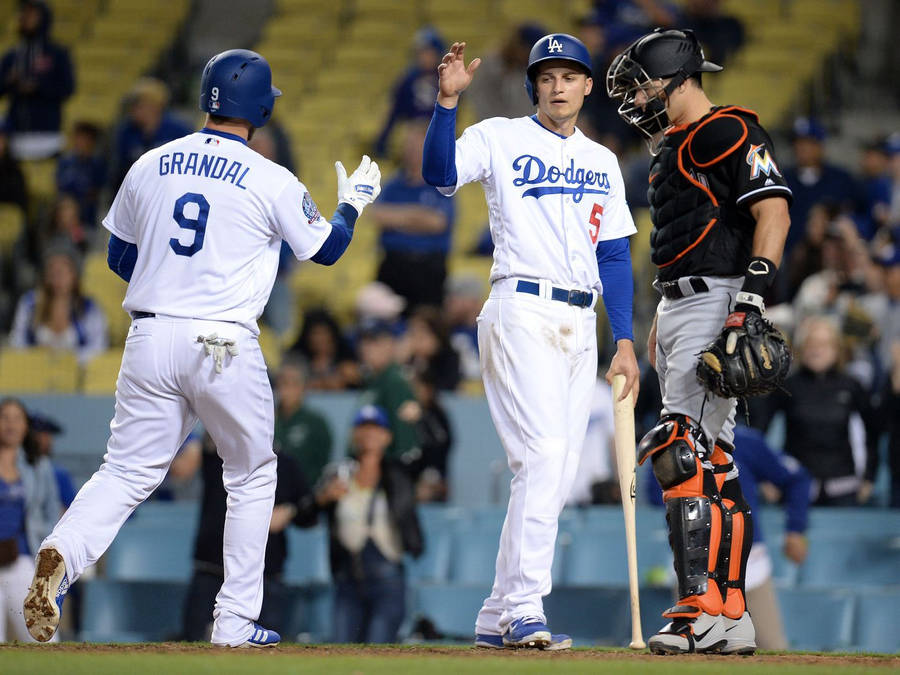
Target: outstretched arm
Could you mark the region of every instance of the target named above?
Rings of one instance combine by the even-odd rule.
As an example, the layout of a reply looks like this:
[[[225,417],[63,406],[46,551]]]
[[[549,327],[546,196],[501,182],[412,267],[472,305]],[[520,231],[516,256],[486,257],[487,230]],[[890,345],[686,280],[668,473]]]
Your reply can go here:
[[[455,139],[456,109],[460,94],[470,84],[474,72],[480,64],[480,59],[474,59],[466,68],[464,64],[464,53],[465,43],[454,43],[438,67],[439,81],[439,90],[433,116],[426,134],[423,153],[422,175],[427,183],[436,187],[446,187],[455,186],[457,182],[455,159]]]

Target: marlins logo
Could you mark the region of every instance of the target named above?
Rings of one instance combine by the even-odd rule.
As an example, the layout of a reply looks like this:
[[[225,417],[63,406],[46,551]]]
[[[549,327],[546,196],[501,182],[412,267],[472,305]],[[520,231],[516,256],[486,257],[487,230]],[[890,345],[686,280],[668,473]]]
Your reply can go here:
[[[562,53],[563,49],[561,42],[557,38],[553,37],[549,41],[547,51],[549,53]]]
[[[769,176],[774,173],[777,176],[781,176],[779,169],[763,143],[756,145],[752,143],[746,157],[746,162],[751,168],[750,180],[754,180],[762,174]]]
[[[305,192],[302,201],[302,207],[304,215],[308,218],[308,224],[310,224],[317,220],[320,216],[318,209],[308,192]]]

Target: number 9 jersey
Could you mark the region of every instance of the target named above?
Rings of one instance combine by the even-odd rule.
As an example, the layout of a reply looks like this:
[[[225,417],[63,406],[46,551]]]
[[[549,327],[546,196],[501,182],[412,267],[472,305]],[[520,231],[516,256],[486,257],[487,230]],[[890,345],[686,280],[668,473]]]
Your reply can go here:
[[[598,242],[631,236],[636,231],[625,197],[625,187],[615,155],[605,147],[588,139],[577,127],[571,136],[564,137],[542,126],[535,116],[512,119],[491,118],[467,128],[456,142],[455,151],[457,185],[438,189],[448,195],[467,182],[478,181],[483,185],[489,210],[491,233],[495,249],[490,281],[511,277],[546,279],[564,286],[601,291],[596,252]]]
[[[250,149],[240,136],[204,129],[145,153],[129,170],[102,225],[117,237],[138,247],[137,260],[122,307],[129,312],[139,311],[179,317],[238,322],[257,334],[256,321],[266,304],[276,276],[281,241],[286,240],[299,260],[307,260],[316,254],[331,231],[331,224],[322,217],[304,185],[290,172]]]

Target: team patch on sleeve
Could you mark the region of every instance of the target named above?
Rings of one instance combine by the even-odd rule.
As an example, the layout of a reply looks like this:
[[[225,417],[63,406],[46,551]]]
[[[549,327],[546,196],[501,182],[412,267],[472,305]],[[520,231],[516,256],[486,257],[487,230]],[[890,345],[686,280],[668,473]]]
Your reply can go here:
[[[753,181],[757,179],[762,175],[769,177],[782,175],[774,159],[769,152],[764,143],[758,144],[751,144],[746,156],[745,162],[750,166],[750,171],[749,180]]]
[[[312,223],[320,218],[320,214],[318,209],[309,192],[304,192],[302,200],[302,207],[304,215],[308,218],[308,224]]]

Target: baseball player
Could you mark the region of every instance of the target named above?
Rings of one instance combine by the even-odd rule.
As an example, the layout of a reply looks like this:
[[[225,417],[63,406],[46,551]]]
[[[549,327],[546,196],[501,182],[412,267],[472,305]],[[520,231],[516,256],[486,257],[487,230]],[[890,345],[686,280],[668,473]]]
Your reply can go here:
[[[215,602],[212,642],[217,645],[265,647],[277,644],[281,637],[255,623],[261,607],[264,552],[275,492],[276,458],[273,449],[273,401],[256,325],[274,282],[282,239],[286,241],[299,259],[332,265],[348,246],[357,216],[380,192],[379,167],[366,156],[349,178],[340,162],[335,163],[338,179],[338,207],[330,222],[322,217],[304,185],[291,173],[247,148],[248,137],[269,121],[278,90],[272,86],[270,66],[260,55],[248,50],[228,50],[211,58],[201,76],[200,109],[208,114],[204,129],[145,153],[129,171],[103,223],[110,232],[109,266],[130,284],[123,305],[133,320],[127,337],[116,392],[116,408],[104,461],[38,551],[36,572],[24,605],[26,623],[33,637],[44,642],[55,633],[67,587],[103,554],[128,516],[161,482],[178,447],[199,420],[209,432],[223,460],[223,481],[229,497],[224,532],[224,582]]]
[[[648,641],[652,653],[722,652],[743,654],[755,651],[754,628],[744,600],[744,575],[752,537],[752,516],[741,492],[732,460],[735,396],[757,394],[759,380],[785,374],[790,358],[777,333],[762,317],[764,296],[775,275],[789,225],[788,207],[791,196],[775,159],[772,143],[753,112],[734,106],[713,106],[701,87],[701,73],[721,71],[722,67],[705,60],[698,41],[690,31],[658,29],[636,41],[613,60],[606,77],[609,96],[621,99],[620,116],[646,136],[652,152],[648,193],[652,219],[651,256],[658,269],[654,285],[662,295],[648,341],[649,356],[659,375],[663,406],[661,419],[638,445],[638,462],[651,458],[654,473],[663,490],[680,600],[664,614],[671,622]],[[741,386],[706,389],[699,379],[707,374],[744,380]],[[712,340],[709,351],[698,366],[698,357]],[[712,350],[723,342],[721,354]]]
[[[618,348],[606,377],[621,373],[627,378],[626,392],[638,389],[638,370],[633,349],[632,322],[633,285],[628,238],[636,231],[625,199],[623,179],[614,153],[585,137],[575,126],[584,99],[592,90],[590,55],[584,45],[571,35],[550,34],[537,41],[531,51],[525,79],[526,92],[538,113],[516,119],[492,118],[472,125],[454,142],[457,103],[481,61],[475,58],[466,68],[463,58],[465,43],[455,43],[439,67],[439,94],[426,139],[422,176],[447,196],[472,180],[483,184],[495,248],[490,280],[493,288],[478,319],[478,338],[483,380],[490,411],[513,473],[508,510],[501,534],[493,589],[477,617],[475,644],[483,648],[526,647],[564,649],[572,645],[569,636],[550,634],[541,599],[551,591],[551,571],[559,514],[571,490],[587,428],[597,368],[595,305],[602,294]]]

